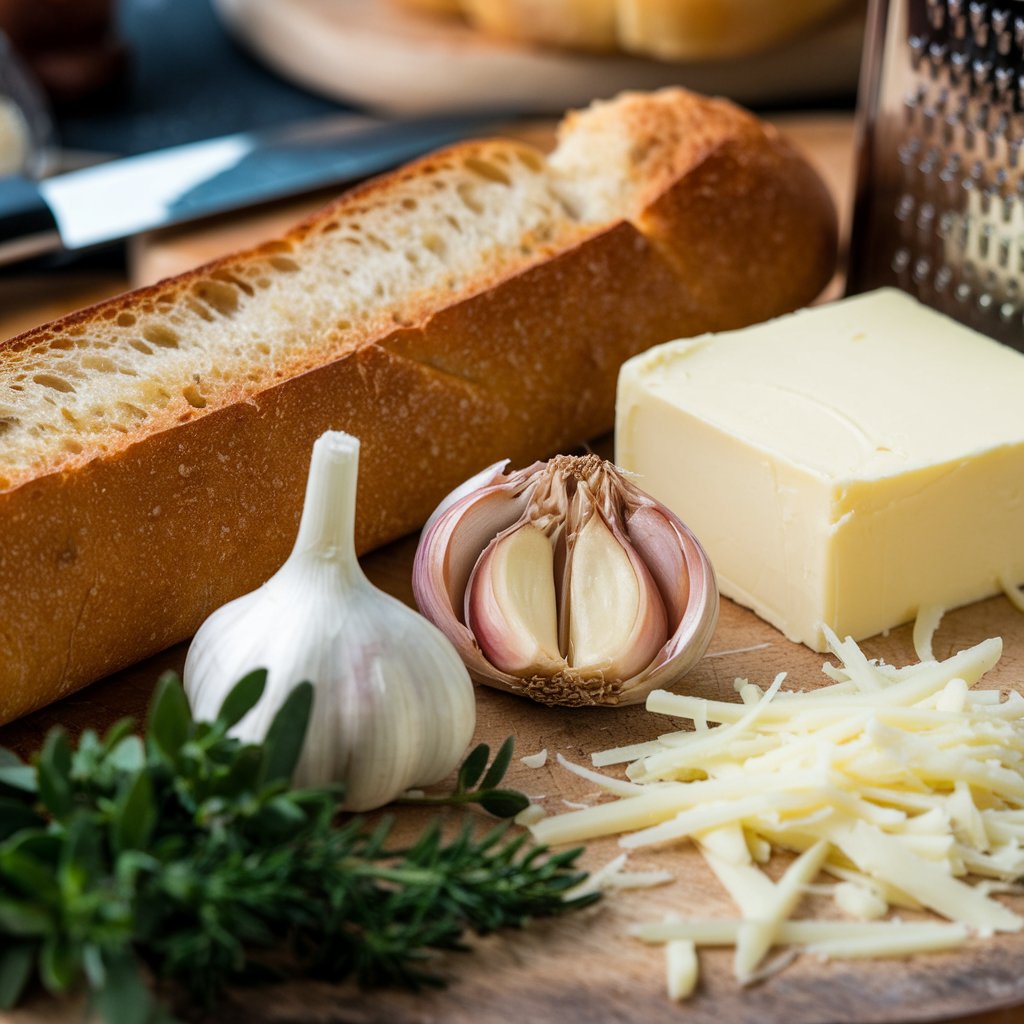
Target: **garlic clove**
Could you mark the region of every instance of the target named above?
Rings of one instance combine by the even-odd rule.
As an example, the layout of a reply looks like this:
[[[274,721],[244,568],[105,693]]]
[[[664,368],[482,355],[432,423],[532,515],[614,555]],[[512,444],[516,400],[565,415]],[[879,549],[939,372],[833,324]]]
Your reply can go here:
[[[645,671],[642,686],[637,691],[645,696],[654,689],[670,687],[696,664],[711,641],[718,620],[719,596],[714,571],[706,554],[691,532],[675,514],[657,505],[656,515],[642,520],[637,529],[637,547],[648,546],[649,553],[659,544],[677,543],[684,559],[687,591],[681,616],[677,619],[670,614],[670,621],[675,627],[668,641],[653,664]],[[653,554],[649,563],[653,571],[661,564],[663,572],[668,559],[663,554],[660,561]],[[656,531],[659,541],[643,536],[644,527]],[[665,604],[671,608],[671,593]]]
[[[688,604],[690,588],[689,573],[679,532],[663,513],[652,505],[643,505],[627,518],[626,531],[629,540],[651,573],[663,600],[670,620],[677,623],[681,620]]]
[[[630,678],[650,664],[667,641],[667,622],[665,608],[651,574],[631,546],[615,535],[596,510],[576,536],[569,558],[569,598],[566,609],[569,627],[569,664],[582,674],[600,672],[618,678]]]
[[[527,523],[492,541],[479,560],[466,591],[466,622],[488,660],[504,672],[526,676],[555,674],[566,667],[558,647],[558,611],[556,603],[553,545],[551,539],[535,526]]]
[[[492,488],[474,503],[474,516],[465,518],[452,516],[450,529],[441,528],[442,534],[447,534],[446,549],[447,554],[441,567],[445,586],[449,593],[450,600],[461,602],[480,552],[498,535],[510,528],[522,515],[526,502],[526,495],[515,496],[507,488]]]

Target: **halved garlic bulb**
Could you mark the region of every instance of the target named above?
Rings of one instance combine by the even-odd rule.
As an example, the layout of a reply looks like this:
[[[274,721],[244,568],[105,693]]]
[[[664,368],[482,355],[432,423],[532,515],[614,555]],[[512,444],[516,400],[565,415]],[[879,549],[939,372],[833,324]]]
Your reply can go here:
[[[427,523],[415,557],[413,588],[420,610],[452,640],[475,680],[552,705],[610,705],[640,702],[653,689],[672,685],[696,664],[708,646],[717,621],[718,595],[713,569],[698,541],[675,515],[639,489],[614,466],[595,455],[561,456],[506,474],[506,463],[498,463],[451,492]]]

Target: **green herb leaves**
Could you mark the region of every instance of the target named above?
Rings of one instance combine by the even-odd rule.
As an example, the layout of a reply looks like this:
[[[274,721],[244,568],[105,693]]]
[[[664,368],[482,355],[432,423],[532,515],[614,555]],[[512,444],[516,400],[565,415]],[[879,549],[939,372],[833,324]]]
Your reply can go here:
[[[61,731],[52,731],[32,766],[0,748],[0,1009],[15,1006],[35,977],[51,992],[87,989],[93,1011],[109,1024],[139,1024],[170,1019],[145,980],[150,973],[171,979],[196,1002],[210,1003],[227,984],[298,972],[333,980],[354,977],[364,984],[424,985],[440,981],[423,963],[430,950],[463,949],[467,930],[485,932],[580,906],[597,897],[566,901],[563,895],[586,876],[574,867],[579,850],[551,855],[501,824],[480,837],[470,821],[447,840],[440,821],[434,821],[411,847],[391,847],[391,821],[386,818],[371,832],[359,817],[337,822],[338,788],[289,789],[312,707],[312,687],[302,683],[282,705],[263,744],[244,744],[228,734],[262,696],[266,672],[248,674],[229,694],[214,722],[194,722],[178,679],[165,675],[157,685],[144,740],[132,734],[131,722],[119,722],[103,737],[86,731],[74,747]],[[498,787],[513,757],[510,738],[488,765],[489,749],[482,744],[466,757],[453,794],[420,800],[432,804],[479,804],[493,814],[509,818],[527,805],[526,796]]]
[[[477,803],[490,813],[500,818],[512,818],[529,806],[529,800],[525,795],[514,790],[497,788],[510,766],[515,740],[510,736],[504,742],[488,768],[490,752],[488,744],[480,744],[469,753],[458,772],[456,788],[452,794],[443,796],[412,796],[407,794],[400,798],[401,803],[435,806],[451,806]]]

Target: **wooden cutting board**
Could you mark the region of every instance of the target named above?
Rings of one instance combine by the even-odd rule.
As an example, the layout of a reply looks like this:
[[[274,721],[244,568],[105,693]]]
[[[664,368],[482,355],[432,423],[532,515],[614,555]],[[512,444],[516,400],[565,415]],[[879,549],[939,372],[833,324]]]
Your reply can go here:
[[[478,942],[476,954],[442,961],[454,984],[442,992],[412,995],[388,992],[361,993],[348,986],[296,983],[265,990],[236,992],[207,1020],[232,1024],[364,1024],[387,1019],[393,1024],[504,1024],[512,1015],[539,1024],[685,1021],[689,1024],[862,1024],[957,1019],[963,1024],[1005,1024],[1022,1019],[1022,1011],[980,1012],[1024,1002],[1024,935],[975,942],[963,952],[885,962],[818,963],[804,957],[763,985],[743,992],[734,983],[728,951],[701,953],[702,983],[696,998],[682,1009],[664,997],[661,949],[644,946],[624,935],[630,923],[660,918],[669,909],[684,915],[734,917],[735,909],[693,850],[685,846],[631,857],[632,868],[668,868],[676,881],[655,891],[622,893],[579,915]],[[539,799],[551,814],[593,798],[595,788],[556,766],[554,753],[585,763],[591,751],[655,736],[667,728],[669,720],[648,715],[642,708],[573,710],[543,708],[495,691],[479,689],[477,740],[496,745],[512,733],[520,756],[547,748],[551,756],[546,767],[531,770],[515,760],[508,783]],[[701,696],[734,700],[732,680],[740,675],[764,683],[783,670],[793,686],[809,687],[821,682],[821,656],[788,641],[752,614],[724,600],[719,625],[708,656],[687,679],[686,690]],[[186,648],[180,647],[93,686],[0,731],[0,742],[26,755],[37,749],[50,726],[60,724],[71,732],[104,727],[126,714],[142,718],[157,676],[166,668],[181,669]],[[1005,656],[991,678],[1002,686],[1024,690],[1024,618],[1003,599],[994,599],[948,615],[936,636],[935,651],[941,657],[994,634],[1005,637]],[[35,295],[22,286],[0,286],[0,336],[125,285],[120,279],[43,282]],[[276,226],[265,220],[246,218],[149,241],[144,248],[150,277],[214,255],[218,247],[245,244]],[[848,209],[851,127],[847,118],[791,120],[785,127],[804,146],[829,180],[841,210]],[[366,557],[364,565],[375,583],[411,604],[410,567],[416,541],[410,538]],[[41,998],[28,1008],[0,1017],[7,1024],[69,1024],[80,1017],[80,1008]],[[908,627],[865,644],[868,653],[900,664],[914,659]],[[583,863],[596,868],[618,853],[614,839],[592,842]],[[407,833],[420,828],[426,816],[406,809],[398,826]]]
[[[664,868],[676,873],[674,883],[654,890],[621,893],[580,914],[478,942],[474,955],[446,957],[442,964],[454,983],[444,991],[427,993],[361,992],[350,986],[298,983],[255,991],[237,991],[206,1020],[213,1024],[359,1024],[387,1020],[393,1024],[505,1024],[511,1018],[538,1024],[622,1024],[626,1022],[706,1024],[872,1024],[960,1019],[962,1024],[1008,1024],[1021,1019],[1021,1011],[979,1018],[978,1012],[1024,1001],[1024,934],[973,942],[961,952],[892,961],[817,962],[804,956],[764,984],[742,991],[732,977],[730,951],[702,951],[700,992],[683,1009],[668,1002],[663,992],[663,952],[626,937],[629,924],[660,919],[667,910],[694,917],[736,917],[736,910],[693,848],[683,846],[631,857],[630,866],[638,870]],[[549,750],[546,767],[530,770],[516,759],[508,775],[509,784],[539,799],[550,814],[568,810],[566,802],[592,801],[595,787],[553,764],[555,752],[585,764],[594,750],[651,738],[677,725],[640,707],[617,709],[550,709],[481,687],[478,691],[478,739],[494,746],[514,734],[519,755]],[[723,600],[719,625],[707,656],[686,680],[685,691],[707,698],[733,700],[736,675],[767,684],[779,670],[789,672],[787,685],[810,687],[822,682],[821,656],[790,642],[747,610]],[[156,677],[166,668],[181,668],[186,648],[181,646],[0,731],[0,742],[27,754],[38,747],[48,727],[59,723],[74,733],[87,726],[101,728],[125,714],[142,715]],[[948,615],[934,640],[938,658],[993,635],[1005,637],[1004,659],[987,680],[1024,691],[1024,618],[1000,597]],[[411,604],[410,567],[416,541],[408,539],[363,559],[374,582]],[[864,644],[866,652],[900,665],[915,660],[909,626]],[[45,1001],[9,1016],[7,1024],[72,1024],[73,1010]],[[591,842],[582,863],[597,868],[619,852],[613,838]],[[421,827],[426,816],[408,809],[398,812],[405,830]],[[808,900],[797,915],[812,913],[815,901]],[[1024,912],[1024,899],[1010,903]]]

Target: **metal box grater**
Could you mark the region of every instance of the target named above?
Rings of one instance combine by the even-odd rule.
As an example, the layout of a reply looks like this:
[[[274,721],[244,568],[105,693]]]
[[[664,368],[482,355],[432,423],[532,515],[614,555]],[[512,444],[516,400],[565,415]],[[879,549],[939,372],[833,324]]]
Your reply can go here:
[[[933,307],[1024,351],[1024,0],[973,2],[966,0],[872,0],[860,87],[857,190],[847,290],[858,292],[885,285],[897,285]]]

